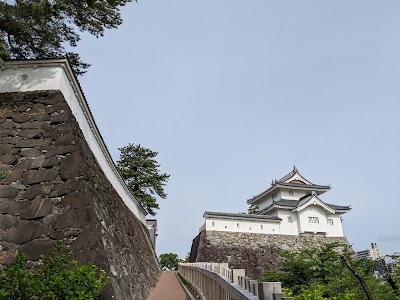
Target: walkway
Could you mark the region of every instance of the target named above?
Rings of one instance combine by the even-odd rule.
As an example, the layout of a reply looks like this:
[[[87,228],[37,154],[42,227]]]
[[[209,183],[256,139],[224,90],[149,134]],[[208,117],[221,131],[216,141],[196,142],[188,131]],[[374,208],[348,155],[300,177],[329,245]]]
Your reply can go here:
[[[172,271],[168,271],[162,273],[161,277],[157,284],[156,288],[155,288],[147,299],[148,300],[189,300],[189,299],[184,290],[180,284],[176,276],[176,272]]]

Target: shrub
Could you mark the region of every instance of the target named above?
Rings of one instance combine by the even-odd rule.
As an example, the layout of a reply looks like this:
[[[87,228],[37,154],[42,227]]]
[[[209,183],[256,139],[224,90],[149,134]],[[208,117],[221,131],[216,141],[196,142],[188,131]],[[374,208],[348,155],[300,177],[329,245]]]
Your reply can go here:
[[[22,255],[18,255],[15,262],[4,269],[0,274],[0,299],[14,300],[18,299],[43,300],[93,300],[98,295],[108,279],[104,270],[99,269],[94,265],[90,263],[79,265],[72,257],[72,252],[60,242],[57,242],[54,250],[48,258],[43,257],[30,268],[26,258]]]

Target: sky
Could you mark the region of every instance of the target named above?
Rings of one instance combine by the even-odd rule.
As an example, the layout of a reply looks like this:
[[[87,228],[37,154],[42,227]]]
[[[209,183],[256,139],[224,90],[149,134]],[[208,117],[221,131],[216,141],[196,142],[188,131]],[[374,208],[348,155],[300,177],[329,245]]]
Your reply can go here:
[[[273,179],[278,179],[290,172],[295,164],[303,176],[317,184],[330,184],[333,189],[320,197],[325,202],[341,205],[351,205],[352,211],[343,216],[344,233],[355,250],[367,249],[373,241],[377,243],[384,255],[400,251],[400,233],[399,229],[400,193],[399,181],[400,155],[400,2],[396,0],[372,1],[363,0],[307,1],[232,0],[202,1],[172,0],[142,0],[122,8],[124,23],[116,30],[109,30],[99,40],[85,33],[76,51],[93,67],[79,80],[108,149],[115,160],[119,157],[118,148],[135,143],[159,152],[157,158],[161,171],[171,175],[166,189],[168,199],[159,199],[157,254],[172,252],[184,258],[190,250],[191,244],[203,222],[203,211],[242,212],[247,211],[246,199],[266,189]]]

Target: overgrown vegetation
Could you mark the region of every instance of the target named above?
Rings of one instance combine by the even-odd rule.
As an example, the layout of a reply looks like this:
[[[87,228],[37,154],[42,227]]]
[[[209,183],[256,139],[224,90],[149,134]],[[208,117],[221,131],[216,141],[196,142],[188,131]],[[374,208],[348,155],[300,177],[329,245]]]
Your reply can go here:
[[[280,252],[280,262],[277,270],[265,271],[262,281],[278,281],[282,282],[290,295],[294,296],[296,300],[363,300],[367,299],[380,300],[391,300],[400,299],[395,290],[384,279],[373,277],[373,271],[377,263],[367,259],[356,259],[347,245],[334,243],[321,246],[310,246],[298,252],[284,251]]]
[[[32,265],[28,263],[26,258],[22,255],[17,256],[16,261],[12,264],[6,267],[0,274],[0,299],[9,300],[25,299],[34,300],[87,300],[96,299],[108,279],[105,272],[94,265],[89,263],[80,266],[72,257],[71,251],[64,246],[61,242],[57,242],[54,250],[50,256],[46,258],[41,258],[40,261]]]

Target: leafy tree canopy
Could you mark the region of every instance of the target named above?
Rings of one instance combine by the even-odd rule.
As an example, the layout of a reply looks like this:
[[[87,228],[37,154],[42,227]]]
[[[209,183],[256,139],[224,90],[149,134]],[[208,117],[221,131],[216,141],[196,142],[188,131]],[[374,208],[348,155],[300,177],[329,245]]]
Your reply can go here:
[[[173,271],[178,269],[178,264],[180,261],[178,255],[173,253],[164,253],[159,256],[160,265],[163,270],[168,270]]]
[[[284,285],[296,298],[296,300],[312,300],[327,299],[331,300],[338,299],[364,300],[368,298],[360,280],[364,283],[371,299],[376,300],[391,300],[398,299],[395,292],[386,281],[375,278],[372,274],[377,262],[365,259],[358,259],[354,258],[350,249],[345,245],[334,243],[321,246],[311,246],[297,252],[283,251],[280,254],[280,262],[277,270],[269,270],[264,273],[263,281],[281,281]],[[349,270],[349,265],[353,270]]]
[[[160,173],[159,166],[161,165],[154,159],[158,153],[139,145],[129,144],[128,146],[120,148],[120,158],[117,162],[117,167],[123,179],[132,193],[149,213],[154,216],[156,214],[155,209],[159,209],[155,195],[157,195],[163,199],[167,197],[164,187],[171,176],[165,173]]]
[[[115,6],[103,1],[55,0],[20,0],[12,1],[0,0],[0,56],[4,59],[41,59],[62,57],[67,56],[76,74],[83,75],[90,65],[81,61],[77,53],[65,50],[67,48],[76,47],[80,37],[79,32],[87,32],[97,37],[103,36],[106,29],[116,28],[123,22],[119,9],[133,0],[124,0],[110,1],[110,3],[115,2]]]

